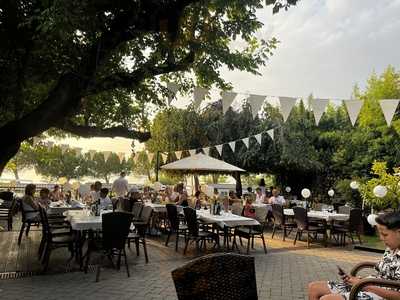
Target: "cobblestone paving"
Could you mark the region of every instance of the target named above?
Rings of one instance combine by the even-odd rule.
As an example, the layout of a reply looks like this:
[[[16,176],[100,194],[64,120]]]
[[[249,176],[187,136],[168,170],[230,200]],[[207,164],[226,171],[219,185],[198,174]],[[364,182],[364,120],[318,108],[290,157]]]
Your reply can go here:
[[[149,254],[150,262],[145,264],[143,255],[137,257],[135,252],[128,254],[130,262],[131,277],[127,278],[124,267],[119,271],[109,268],[102,268],[100,283],[95,283],[95,273],[76,272],[56,275],[45,275],[13,280],[0,280],[0,299],[110,299],[177,299],[170,273],[175,268],[182,265],[194,257],[194,253],[190,252],[187,256],[183,256],[181,244],[179,254],[173,250],[174,239],[169,247],[165,247],[162,240],[152,239],[149,243]],[[336,264],[341,266],[348,271],[356,262],[378,260],[380,255],[354,250],[347,248],[313,246],[308,250],[304,243],[299,241],[295,247],[290,239],[285,242],[281,241],[278,236],[272,241],[269,234],[267,234],[268,254],[264,254],[261,244],[257,242],[251,253],[256,258],[256,274],[259,299],[274,299],[279,300],[306,299],[306,288],[309,281],[336,279]],[[55,251],[65,251],[60,249]]]

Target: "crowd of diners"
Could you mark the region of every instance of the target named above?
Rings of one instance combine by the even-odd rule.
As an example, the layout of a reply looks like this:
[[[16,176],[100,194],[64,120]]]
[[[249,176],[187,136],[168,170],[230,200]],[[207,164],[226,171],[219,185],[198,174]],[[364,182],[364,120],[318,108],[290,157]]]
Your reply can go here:
[[[157,191],[145,185],[141,191],[137,186],[129,186],[125,172],[121,172],[120,176],[114,181],[110,190],[102,185],[101,181],[96,181],[90,185],[90,191],[83,193],[67,191],[62,191],[62,187],[58,185],[54,185],[53,189],[42,188],[37,192],[35,184],[28,184],[25,189],[25,194],[22,199],[22,203],[26,211],[38,210],[39,203],[44,207],[48,208],[51,202],[70,204],[78,200],[83,204],[90,205],[97,202],[102,210],[112,207],[113,200],[119,198],[129,198],[132,202],[143,201],[149,201],[154,203],[169,204],[174,204],[182,206],[190,206],[198,209],[204,208],[217,202],[224,206],[225,209],[236,206],[241,208],[244,216],[254,217],[254,205],[267,204],[280,204],[284,206],[287,204],[279,189],[274,187],[267,189],[261,180],[259,187],[256,187],[254,192],[252,187],[248,187],[246,192],[239,198],[235,191],[230,190],[227,196],[222,194],[215,188],[212,197],[200,190],[195,192],[194,196],[189,196],[183,183],[179,183],[173,186],[160,185]],[[38,213],[31,213],[27,218],[38,217]]]

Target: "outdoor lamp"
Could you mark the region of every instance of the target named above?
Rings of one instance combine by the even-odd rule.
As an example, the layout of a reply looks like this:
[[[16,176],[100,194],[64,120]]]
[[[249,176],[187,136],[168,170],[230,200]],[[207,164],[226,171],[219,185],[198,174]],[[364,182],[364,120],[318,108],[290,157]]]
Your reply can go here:
[[[333,189],[331,189],[328,191],[328,195],[331,197],[333,197],[335,193]]]
[[[373,189],[373,191],[374,195],[379,198],[382,198],[386,196],[387,192],[387,188],[386,186],[378,185]]]
[[[289,186],[288,185],[285,189],[286,192],[289,193],[291,192],[291,187]]]
[[[368,223],[372,226],[376,226],[377,223],[376,220],[377,215],[373,214],[370,214],[367,218]]]
[[[353,181],[350,183],[350,187],[355,190],[359,188],[359,183],[357,181]]]
[[[311,193],[309,189],[305,188],[303,190],[302,188],[301,194],[305,199],[309,198],[311,195]]]

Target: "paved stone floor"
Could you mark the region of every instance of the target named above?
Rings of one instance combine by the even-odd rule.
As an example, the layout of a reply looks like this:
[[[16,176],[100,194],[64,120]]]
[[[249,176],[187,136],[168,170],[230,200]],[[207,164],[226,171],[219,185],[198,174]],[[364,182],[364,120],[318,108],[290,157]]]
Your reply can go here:
[[[196,257],[194,251],[190,252],[184,257],[182,253],[182,245],[180,245],[180,252],[176,253],[173,248],[174,240],[169,247],[165,247],[162,238],[151,238],[149,242],[149,254],[150,262],[146,265],[143,255],[137,257],[135,252],[128,254],[130,263],[131,277],[127,277],[124,268],[119,271],[106,267],[102,269],[100,283],[94,283],[95,275],[92,271],[87,274],[79,271],[61,274],[43,275],[10,280],[0,280],[0,299],[112,299],[177,299],[170,273],[175,268]],[[307,249],[304,242],[300,242],[294,247],[291,238],[284,243],[277,235],[273,241],[269,232],[267,235],[268,254],[264,254],[260,243],[256,242],[255,249],[250,252],[255,258],[258,294],[260,299],[280,299],[284,300],[297,299],[306,299],[306,288],[309,281],[318,280],[336,279],[336,264],[341,266],[348,271],[356,262],[378,260],[380,255],[354,250],[350,248],[331,247],[327,248],[317,245]],[[61,252],[65,249],[57,249]]]

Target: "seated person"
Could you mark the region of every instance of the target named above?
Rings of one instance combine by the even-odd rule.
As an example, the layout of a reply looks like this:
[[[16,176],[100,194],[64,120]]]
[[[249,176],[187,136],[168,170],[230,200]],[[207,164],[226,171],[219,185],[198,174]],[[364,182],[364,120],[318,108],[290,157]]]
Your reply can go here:
[[[179,196],[177,200],[176,205],[184,206],[185,207],[189,206],[188,201],[188,197],[187,193],[185,189],[183,189],[179,192]]]
[[[37,202],[34,197],[34,195],[36,191],[36,185],[32,184],[28,184],[25,188],[25,194],[22,199],[22,204],[23,208],[26,213],[25,215],[27,220],[30,220],[35,222],[39,222],[40,220],[39,210],[39,206]]]
[[[40,198],[38,199],[38,203],[40,203],[43,207],[48,208],[51,201],[49,197],[50,192],[49,189],[45,188],[42,188],[40,191]]]
[[[65,201],[67,204],[71,204],[72,196],[72,195],[71,191],[67,191],[65,194]]]
[[[256,217],[255,209],[252,205],[252,202],[251,198],[246,195],[245,196],[245,205],[243,210],[243,214],[245,217],[254,218]]]
[[[60,187],[59,185],[55,185],[52,192],[51,191],[49,197],[53,202],[62,201],[64,197],[64,196],[60,189]]]
[[[196,191],[194,201],[195,199],[195,201],[194,205],[195,209],[201,209],[202,205],[202,202],[200,197],[201,193],[200,191]]]
[[[106,188],[102,188],[100,191],[100,196],[99,200],[100,208],[102,209],[106,209],[110,206],[112,206],[112,202],[110,198],[108,196],[109,190]]]
[[[376,217],[378,231],[381,239],[387,247],[387,248],[382,258],[375,268],[378,273],[377,278],[399,281],[400,279],[400,212],[392,212]],[[327,281],[319,281],[310,283],[308,290],[310,300],[315,300],[319,299],[328,300],[339,300],[348,299],[352,286],[359,282],[361,278],[351,276],[347,274],[342,274],[342,282]],[[371,285],[366,287],[357,295],[357,299],[367,300],[400,299],[400,291]]]
[[[286,205],[286,201],[283,196],[279,195],[279,190],[277,189],[273,189],[272,192],[272,196],[268,199],[269,204],[278,204],[284,206]]]
[[[228,197],[229,201],[229,205],[231,205],[236,202],[241,202],[241,199],[238,198],[235,192],[231,190],[232,191],[229,191]]]
[[[133,203],[141,201],[141,196],[137,187],[138,186],[131,186],[133,187],[129,190],[128,195],[129,198],[132,202]]]

